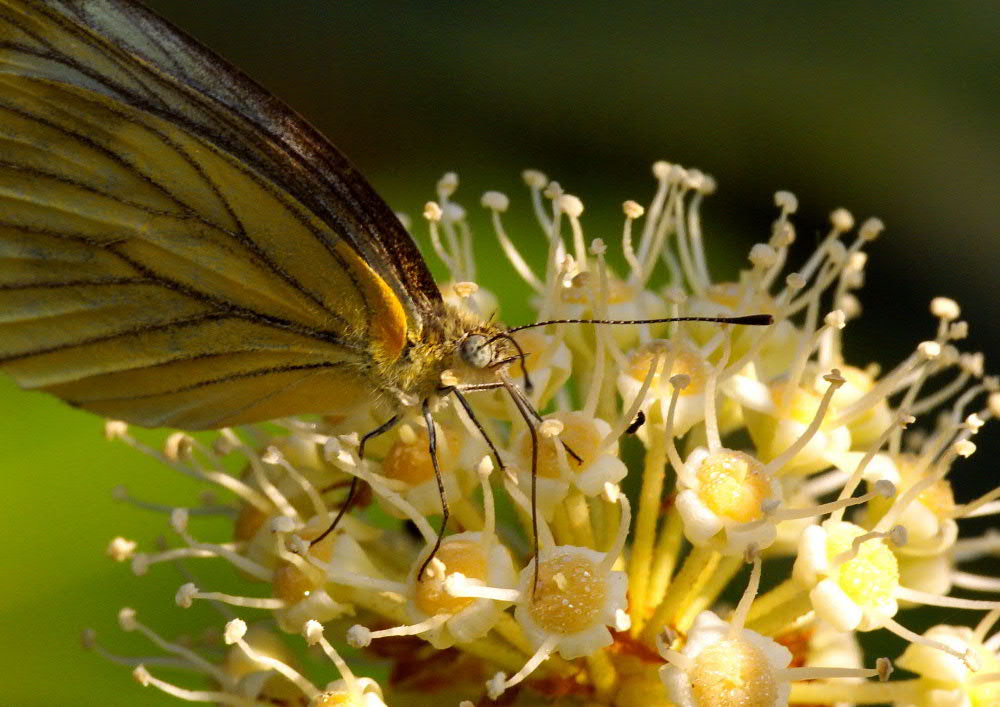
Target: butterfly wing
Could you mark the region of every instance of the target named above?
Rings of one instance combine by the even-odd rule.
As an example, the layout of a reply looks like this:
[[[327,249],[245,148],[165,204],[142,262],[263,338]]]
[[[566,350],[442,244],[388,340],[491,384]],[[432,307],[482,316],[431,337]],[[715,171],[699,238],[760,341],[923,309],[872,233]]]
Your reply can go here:
[[[96,89],[110,96],[184,124],[187,128],[236,155],[296,197],[343,237],[391,287],[405,307],[411,327],[420,327],[425,317],[436,315],[440,311],[441,295],[418,249],[398,219],[353,165],[315,129],[270,93],[226,61],[153,12],[131,0],[52,0],[27,4],[48,6],[93,32],[94,38],[82,37],[73,49],[97,65],[110,63],[120,68],[106,71]]]
[[[220,64],[213,76],[210,54],[131,2],[0,2],[0,365],[24,387],[45,390],[85,409],[145,426],[167,425],[195,429],[244,423],[291,414],[343,409],[372,395],[372,366],[399,356],[408,325],[419,326],[420,306],[399,297],[409,289],[373,244],[383,219],[399,224],[366,183],[352,170],[333,183],[319,171],[307,180],[308,159],[266,129],[294,143],[296,135],[242,116],[188,79],[192,72],[209,85],[223,86],[234,70]],[[344,158],[312,131],[314,157]],[[158,46],[173,72],[137,53]],[[381,212],[349,194],[351,188],[381,205]],[[276,102],[254,86],[257,103]]]

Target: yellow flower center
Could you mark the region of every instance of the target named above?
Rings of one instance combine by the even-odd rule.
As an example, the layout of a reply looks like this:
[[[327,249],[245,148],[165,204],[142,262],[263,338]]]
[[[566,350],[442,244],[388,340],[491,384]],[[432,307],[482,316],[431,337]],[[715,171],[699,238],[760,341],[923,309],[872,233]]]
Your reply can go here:
[[[731,309],[735,309],[740,305],[745,288],[739,284],[734,282],[715,283],[707,289],[706,295],[708,300],[715,304]]]
[[[835,557],[852,549],[852,540],[864,534],[865,530],[851,523],[841,522],[823,525],[827,535],[827,555],[831,563],[831,578],[862,609],[876,609],[892,603],[895,591],[899,584],[899,573],[896,557],[883,539],[875,538],[861,543],[856,556],[836,567],[831,562]]]
[[[561,298],[563,302],[573,304],[590,304],[592,297],[597,296],[599,284],[597,273],[581,272],[573,278],[571,286],[561,290]],[[619,304],[631,301],[635,296],[635,289],[609,271],[608,276],[607,304]]]
[[[741,523],[757,520],[762,514],[761,504],[770,494],[771,490],[762,463],[746,453],[724,449],[706,457],[696,473],[699,483],[698,496],[715,513]]]
[[[943,520],[951,517],[955,508],[955,501],[952,487],[946,479],[939,479],[932,484],[918,495],[917,500],[934,513],[938,518]],[[909,455],[901,457],[897,465],[901,479],[901,488],[906,489],[923,480],[923,474],[916,470],[917,459]]]
[[[778,695],[778,685],[774,673],[763,652],[746,640],[736,638],[721,640],[703,649],[696,658],[689,675],[696,704],[700,707],[773,707]]]
[[[268,517],[267,515],[253,504],[244,502],[241,506],[240,510],[235,522],[233,534],[234,540],[239,541],[251,540],[261,528]]]
[[[969,697],[973,707],[987,707],[1000,704],[1000,682],[994,680],[969,687]],[[980,662],[979,674],[995,674],[1000,673],[1000,662],[995,651],[988,650],[981,643],[975,642],[970,645]]]
[[[551,340],[538,330],[529,330],[516,333],[514,337],[525,353],[524,364],[530,373],[544,367],[548,363],[543,356]],[[520,373],[520,363],[514,363],[514,373]]]
[[[681,396],[698,394],[702,391],[708,372],[707,365],[694,349],[684,343],[674,342],[659,341],[646,345],[632,355],[626,374],[638,381],[645,381],[654,356],[659,353],[660,359],[651,384],[652,388],[670,388],[668,381],[673,376],[681,374],[688,376],[691,382],[680,392]],[[669,371],[664,371],[666,360],[673,353],[673,362]]]
[[[595,563],[583,556],[573,553],[564,553],[540,563],[538,584],[531,597],[529,607],[531,616],[541,628],[552,633],[569,634],[583,630],[591,626],[604,606],[607,591],[606,578]]]
[[[814,419],[818,410],[823,395],[813,390],[798,386],[795,390],[787,393],[787,383],[779,381],[770,386],[772,398],[779,406],[784,406],[780,414],[783,417],[791,419],[803,425],[809,425]],[[820,429],[828,429],[831,421],[836,418],[835,406],[830,404]]]
[[[539,436],[538,461],[538,476],[545,478],[556,479],[561,478],[557,445],[566,445],[583,460],[580,464],[566,451],[569,470],[576,472],[586,467],[594,458],[598,451],[602,437],[593,419],[580,412],[559,412],[547,416],[548,419],[556,419],[563,423],[563,430],[557,437]],[[530,469],[532,444],[530,434],[525,433],[520,437],[519,452],[524,469]]]
[[[293,665],[296,660],[283,640],[276,634],[260,626],[251,626],[243,638],[251,647],[256,654],[277,660],[288,665]],[[223,672],[235,680],[239,680],[248,675],[257,672],[270,669],[269,665],[251,658],[239,646],[233,646],[224,655],[221,667]],[[277,687],[276,683],[269,682],[270,687]],[[279,680],[285,680],[279,676]]]
[[[304,571],[299,566],[283,560],[274,570],[272,581],[272,591],[274,596],[291,604],[296,603],[304,599],[323,584],[323,573],[318,569]],[[334,534],[330,534],[323,540],[309,547],[309,554],[322,562],[329,562],[332,558]],[[326,527],[318,530],[306,528],[302,532],[302,538],[307,541],[318,536]]]
[[[873,377],[869,371],[854,366],[844,365],[838,369],[848,384],[837,393],[841,394],[853,388],[858,393],[866,393],[873,387],[875,382]],[[839,397],[835,394],[835,400]]]
[[[323,693],[315,697],[310,704],[310,707],[328,707],[349,706],[353,707],[359,704],[347,691],[333,691]]]
[[[487,561],[480,544],[469,540],[454,540],[444,542],[435,557],[443,563],[446,569],[444,573],[432,572],[425,572],[423,579],[416,584],[414,601],[419,610],[431,616],[443,613],[456,614],[472,602],[473,598],[452,596],[444,590],[444,581],[447,574],[458,572],[469,578],[487,581]]]
[[[434,479],[434,470],[429,448],[428,436],[426,428],[416,428],[412,437],[407,440],[397,439],[390,448],[382,463],[382,474],[389,478],[404,482],[411,486],[415,486],[427,481]],[[446,445],[439,430],[437,437],[437,454],[442,473],[450,471],[456,457],[453,451],[460,442],[458,435],[448,430]]]

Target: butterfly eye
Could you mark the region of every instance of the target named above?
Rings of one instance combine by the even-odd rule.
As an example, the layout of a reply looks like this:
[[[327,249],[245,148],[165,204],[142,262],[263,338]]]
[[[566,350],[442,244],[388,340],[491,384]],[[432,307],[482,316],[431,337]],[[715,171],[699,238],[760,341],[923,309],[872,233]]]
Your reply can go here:
[[[462,342],[460,348],[460,354],[463,361],[475,368],[485,368],[492,362],[494,353],[494,347],[485,336],[478,334],[473,334],[466,337]]]

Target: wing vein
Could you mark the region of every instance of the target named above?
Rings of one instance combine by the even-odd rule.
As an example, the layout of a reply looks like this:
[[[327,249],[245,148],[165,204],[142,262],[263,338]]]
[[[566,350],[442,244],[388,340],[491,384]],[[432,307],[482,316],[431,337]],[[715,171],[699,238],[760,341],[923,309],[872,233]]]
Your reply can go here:
[[[322,362],[307,364],[298,364],[257,369],[229,374],[215,378],[209,379],[163,391],[111,398],[101,398],[100,403],[133,401],[186,392],[213,385],[274,374],[321,369],[330,369],[345,365],[347,361],[338,361],[334,362]]]

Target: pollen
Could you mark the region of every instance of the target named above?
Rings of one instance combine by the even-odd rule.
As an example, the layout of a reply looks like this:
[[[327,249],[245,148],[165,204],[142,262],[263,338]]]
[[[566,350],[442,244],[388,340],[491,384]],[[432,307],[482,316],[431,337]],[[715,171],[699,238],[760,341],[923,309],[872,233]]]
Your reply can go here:
[[[854,539],[866,533],[863,529],[851,523],[841,522],[826,524],[827,540],[827,556],[831,563],[831,577],[851,600],[864,609],[873,609],[893,603],[895,591],[899,584],[899,572],[896,556],[882,539],[872,539],[860,544],[856,556],[838,565],[832,562],[838,555],[851,551]]]
[[[569,634],[587,629],[598,619],[604,606],[607,593],[606,578],[596,563],[585,557],[567,553],[558,555],[544,562],[539,566],[538,583],[529,606],[530,613],[535,622],[546,631],[559,634]]]
[[[665,351],[668,357],[673,353],[673,363],[670,370],[665,372],[665,359],[661,357],[661,361],[651,383],[652,388],[664,386],[671,377],[678,375],[688,376],[690,383],[680,392],[681,397],[697,394],[702,391],[709,371],[706,364],[693,348],[683,343],[667,342],[654,342],[657,351],[647,345],[632,356],[626,373],[636,381],[641,382],[645,379],[654,356],[659,351]]]
[[[487,562],[481,544],[467,540],[452,540],[444,543],[435,556],[446,568],[444,572],[427,572],[417,584],[414,599],[419,610],[430,616],[441,614],[457,614],[475,600],[470,597],[453,596],[447,593],[444,587],[446,575],[458,572],[470,579],[487,581]]]
[[[584,468],[592,461],[599,451],[603,436],[594,419],[581,412],[565,412],[548,416],[563,423],[563,430],[557,437],[539,436],[538,473],[539,477],[557,479],[562,477],[556,444],[561,444],[570,449],[583,460],[580,464],[570,460],[569,469],[578,470]],[[520,440],[520,457],[530,463],[531,457],[531,437],[525,433]]]
[[[702,501],[715,513],[741,523],[755,520],[761,516],[761,503],[769,497],[771,490],[762,463],[746,453],[723,449],[706,457],[696,472],[699,483],[698,493]]]
[[[774,672],[762,651],[748,641],[736,638],[719,641],[703,649],[695,659],[689,675],[696,704],[700,707],[770,707],[775,704],[778,694],[778,685]]]

